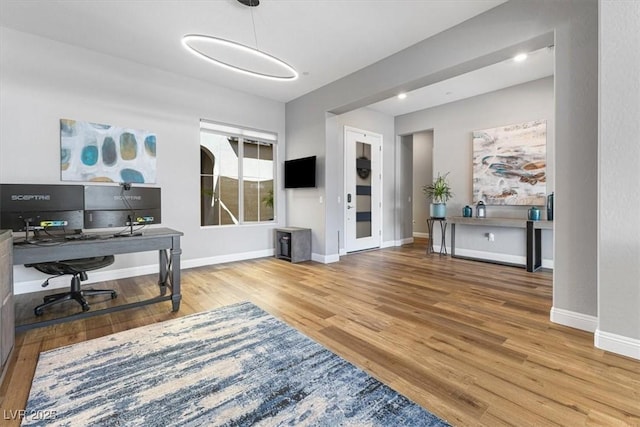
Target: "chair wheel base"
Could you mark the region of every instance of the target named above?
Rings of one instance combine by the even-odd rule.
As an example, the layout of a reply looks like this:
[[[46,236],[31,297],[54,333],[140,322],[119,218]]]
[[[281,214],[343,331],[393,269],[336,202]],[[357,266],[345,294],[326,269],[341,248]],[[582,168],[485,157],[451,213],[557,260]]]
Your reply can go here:
[[[81,307],[83,312],[90,311],[90,306],[84,296],[101,295],[109,295],[112,300],[118,297],[118,293],[114,290],[98,290],[90,289],[85,291],[73,291],[65,293],[50,295],[43,297],[44,303],[34,308],[34,312],[35,316],[41,316],[46,308],[55,304],[61,303],[72,300],[77,302]]]

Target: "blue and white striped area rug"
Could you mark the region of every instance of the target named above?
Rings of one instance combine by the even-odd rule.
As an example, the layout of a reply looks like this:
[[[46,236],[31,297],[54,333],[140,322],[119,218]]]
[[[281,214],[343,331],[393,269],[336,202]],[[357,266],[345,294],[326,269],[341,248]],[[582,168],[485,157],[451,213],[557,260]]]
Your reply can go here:
[[[178,426],[216,425],[227,426],[251,425],[378,426],[444,426],[448,424],[292,328],[250,303],[241,303],[127,331],[42,353],[38,363],[22,425]]]

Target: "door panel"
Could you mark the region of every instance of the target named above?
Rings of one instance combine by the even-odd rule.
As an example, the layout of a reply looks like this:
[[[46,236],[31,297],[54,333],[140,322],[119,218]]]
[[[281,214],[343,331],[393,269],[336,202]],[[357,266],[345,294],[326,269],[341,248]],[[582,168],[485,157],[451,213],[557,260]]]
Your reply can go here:
[[[381,136],[364,132],[345,129],[345,161],[346,205],[345,248],[347,252],[373,248],[381,247],[380,218],[380,183],[381,179],[380,158]]]

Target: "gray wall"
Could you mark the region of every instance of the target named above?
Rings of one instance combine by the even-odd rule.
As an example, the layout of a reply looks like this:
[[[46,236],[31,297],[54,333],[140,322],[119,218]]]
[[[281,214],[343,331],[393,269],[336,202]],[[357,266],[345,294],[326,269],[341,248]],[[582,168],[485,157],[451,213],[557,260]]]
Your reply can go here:
[[[301,125],[290,128],[286,125],[287,139],[290,131],[298,143],[286,148],[286,155],[280,163],[282,165],[283,161],[300,157],[317,156],[316,173],[316,188],[289,189],[285,190],[286,198],[286,214],[288,226],[306,227],[312,229],[312,258],[321,262],[326,250],[326,208],[327,204],[334,210],[336,203],[328,202],[326,176],[343,169],[335,164],[327,163],[324,140],[318,141],[312,137],[317,134],[325,135],[335,142],[338,137],[337,119],[323,111],[314,111],[308,115],[304,114],[306,110],[298,109],[291,109],[290,104],[287,104],[287,123],[291,120]],[[337,229],[335,224],[331,229],[337,234]],[[337,254],[337,243],[333,247]]]
[[[640,206],[640,2],[624,2],[602,1],[600,5],[600,75],[599,184],[598,279],[599,303],[597,343],[603,348],[621,352],[640,359],[640,281],[640,223],[638,219]],[[620,339],[625,337],[636,340],[620,347]]]
[[[504,4],[350,75],[286,104],[286,125],[289,147],[308,147],[330,158],[336,150],[336,142],[327,138],[325,112],[343,113],[395,95],[399,91],[413,89],[485,65],[509,58],[524,47],[530,49],[543,47],[551,39],[556,49],[556,96],[555,109],[557,142],[555,187],[557,200],[555,222],[558,230],[555,234],[554,308],[581,316],[595,316],[597,312],[596,254],[597,196],[593,189],[598,187],[596,177],[597,159],[598,4],[595,0],[512,0]],[[329,241],[337,230],[319,228],[316,232],[326,237],[322,251],[337,246]],[[411,217],[411,205],[398,204],[396,208],[396,218]],[[412,226],[406,231],[399,220],[396,224],[396,237],[410,237]],[[316,206],[307,201],[302,201],[297,208],[307,213]],[[556,321],[569,324],[571,317],[555,317]],[[396,169],[396,191],[400,191],[399,173]],[[339,210],[327,209],[324,215],[333,216]],[[396,152],[396,162],[401,151],[399,143]]]
[[[422,186],[429,185],[433,182],[433,131],[425,131],[413,134],[413,160],[412,164],[413,172],[412,176],[413,178],[413,218],[412,220],[414,237],[417,232],[419,236],[428,233],[426,221],[429,217],[429,202],[422,190]]]
[[[472,131],[540,119],[547,121],[547,192],[554,191],[554,157],[555,145],[554,130],[555,126],[554,111],[554,81],[553,76],[520,85],[396,117],[396,132],[402,135],[414,134],[414,153],[416,153],[416,138],[422,129],[433,129],[433,161],[434,175],[447,173],[455,197],[447,202],[447,216],[461,216],[464,205],[472,205],[472,160],[473,156]],[[462,251],[467,250],[501,255],[488,256],[492,259],[524,264],[526,243],[524,230],[495,227],[480,227],[458,226],[456,230],[456,250],[459,255],[485,256]],[[487,217],[517,218],[526,219],[528,206],[487,206]],[[543,231],[543,255],[546,266],[553,258],[552,233]],[[495,241],[489,242],[484,236],[491,231],[495,236]],[[434,232],[435,241],[440,242],[440,233],[437,228]],[[417,172],[414,158],[414,177]],[[450,232],[446,241],[450,243]]]
[[[60,183],[60,149],[59,118],[69,118],[157,132],[157,185],[162,188],[162,225],[185,232],[182,242],[184,267],[208,264],[235,259],[270,255],[273,247],[273,227],[285,224],[283,184],[278,184],[277,200],[278,220],[275,224],[200,228],[199,122],[201,118],[275,132],[279,135],[277,154],[283,160],[285,151],[284,107],[282,103],[207,84],[83,49],[7,29],[1,29],[0,38],[1,87],[0,110],[0,181],[4,183]],[[122,272],[121,277],[152,272],[158,261],[156,253],[140,253],[125,257],[116,257],[116,262],[109,270]],[[43,276],[32,269],[17,268],[15,282],[34,280],[37,290]],[[68,278],[62,278],[60,284],[68,287]],[[101,271],[91,274],[93,278],[101,277]]]

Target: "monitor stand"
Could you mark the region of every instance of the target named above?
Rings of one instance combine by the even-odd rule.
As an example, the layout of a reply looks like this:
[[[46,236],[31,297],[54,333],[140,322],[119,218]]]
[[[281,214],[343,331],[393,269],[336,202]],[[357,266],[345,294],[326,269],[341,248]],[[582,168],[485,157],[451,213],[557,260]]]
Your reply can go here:
[[[143,232],[139,231],[134,232],[133,227],[133,222],[131,216],[128,216],[128,218],[129,232],[123,233],[118,233],[114,234],[114,237],[125,237],[142,236]]]
[[[141,236],[144,234],[141,232],[136,232],[132,233],[126,232],[128,233],[117,233],[112,236],[115,237],[128,237]]]

